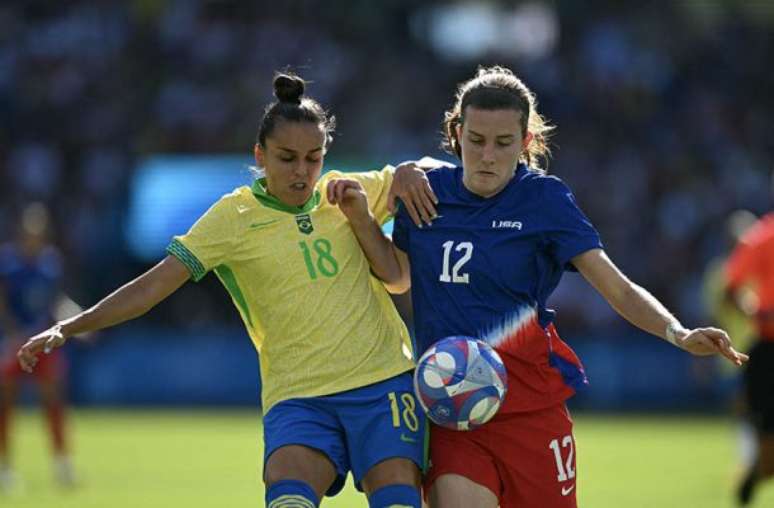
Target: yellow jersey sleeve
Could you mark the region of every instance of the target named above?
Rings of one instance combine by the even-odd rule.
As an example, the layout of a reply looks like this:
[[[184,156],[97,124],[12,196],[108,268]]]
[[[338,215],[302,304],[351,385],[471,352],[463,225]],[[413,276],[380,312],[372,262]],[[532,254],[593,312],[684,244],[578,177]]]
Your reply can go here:
[[[209,208],[194,224],[186,234],[173,237],[172,241],[167,248],[167,253],[174,256],[188,267],[194,281],[199,281],[211,270],[223,263],[232,250],[236,236],[233,230],[238,205],[234,202],[233,193],[224,196]]]
[[[373,171],[348,174],[347,176],[357,180],[363,187],[368,198],[370,210],[374,215],[378,223],[382,225],[392,218],[387,209],[387,198],[393,181],[395,168],[387,164],[381,171]]]

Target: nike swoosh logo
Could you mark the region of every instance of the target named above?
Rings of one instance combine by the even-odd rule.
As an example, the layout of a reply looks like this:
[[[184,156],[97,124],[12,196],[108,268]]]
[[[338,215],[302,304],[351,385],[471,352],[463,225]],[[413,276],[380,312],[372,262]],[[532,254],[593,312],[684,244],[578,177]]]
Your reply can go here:
[[[250,224],[250,229],[255,229],[272,224],[273,223],[278,222],[279,219],[273,219],[275,220],[271,220],[262,222],[258,222]]]
[[[561,492],[562,496],[566,496],[568,495],[574,490],[575,486],[576,485],[573,485],[567,488],[565,487],[562,487]]]
[[[416,439],[413,438],[405,435],[406,434],[401,434],[400,438],[401,440],[401,441],[409,443],[416,443]]]

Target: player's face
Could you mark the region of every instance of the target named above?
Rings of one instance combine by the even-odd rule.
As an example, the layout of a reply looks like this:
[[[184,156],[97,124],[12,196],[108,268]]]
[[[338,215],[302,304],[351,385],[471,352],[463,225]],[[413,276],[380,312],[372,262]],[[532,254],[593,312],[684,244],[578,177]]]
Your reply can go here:
[[[463,113],[464,124],[457,127],[457,135],[460,142],[463,166],[463,182],[468,190],[483,197],[490,197],[500,192],[512,178],[526,141],[521,125],[521,113],[513,109],[483,110],[468,106]]]
[[[265,170],[267,191],[287,205],[301,206],[311,197],[321,172],[325,150],[325,133],[320,125],[310,122],[279,121],[263,147],[255,145],[255,156],[257,164]]]

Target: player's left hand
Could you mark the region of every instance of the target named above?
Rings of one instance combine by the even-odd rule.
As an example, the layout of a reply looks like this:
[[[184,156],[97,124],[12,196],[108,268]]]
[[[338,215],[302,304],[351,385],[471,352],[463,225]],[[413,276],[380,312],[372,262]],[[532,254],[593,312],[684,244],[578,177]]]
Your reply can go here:
[[[437,214],[435,206],[438,202],[425,173],[432,169],[444,167],[454,167],[449,163],[428,157],[424,157],[418,161],[405,161],[397,166],[388,195],[388,210],[393,216],[397,211],[396,200],[401,200],[412,220],[418,227],[422,227],[423,223],[430,225]]]
[[[332,204],[338,205],[350,222],[367,219],[370,215],[367,196],[361,184],[355,180],[343,178],[331,180],[328,184],[326,191],[328,201]]]
[[[734,349],[727,333],[721,329],[709,327],[691,329],[682,337],[677,339],[680,347],[693,354],[701,356],[718,354],[723,356],[736,365],[740,366],[749,359],[748,355],[739,352]]]

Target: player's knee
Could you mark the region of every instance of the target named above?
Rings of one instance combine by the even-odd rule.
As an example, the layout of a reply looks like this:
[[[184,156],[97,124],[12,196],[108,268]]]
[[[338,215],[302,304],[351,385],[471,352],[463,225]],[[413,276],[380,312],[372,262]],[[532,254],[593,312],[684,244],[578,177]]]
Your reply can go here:
[[[393,507],[408,508],[421,508],[421,497],[419,488],[409,485],[402,484],[398,485],[388,485],[380,488],[372,493],[369,497],[369,508],[389,508]]]
[[[319,500],[312,487],[307,483],[297,480],[282,480],[275,482],[269,483],[267,477],[267,486],[265,502],[267,508],[315,508],[319,505]]]

